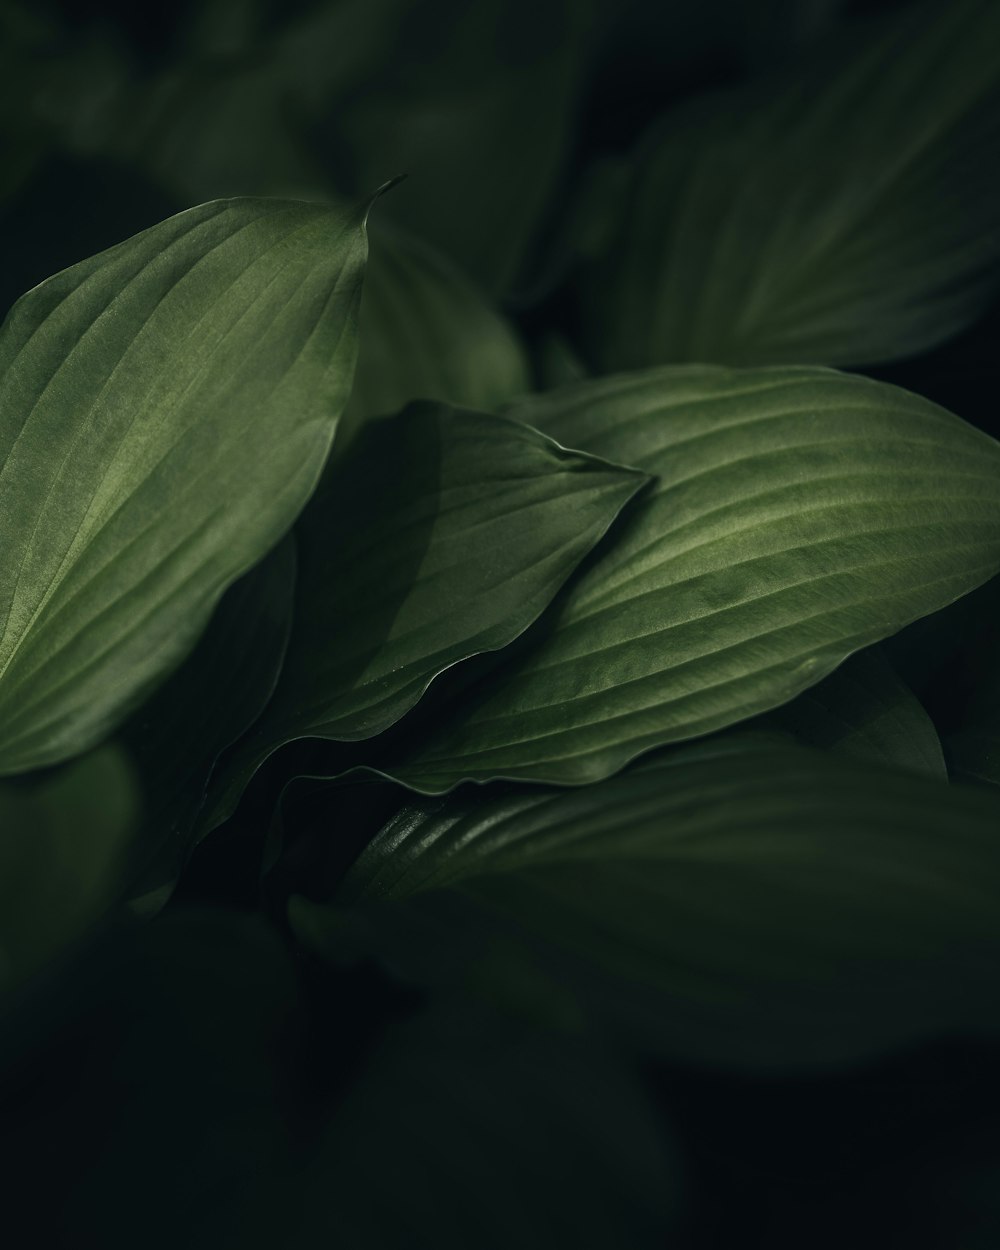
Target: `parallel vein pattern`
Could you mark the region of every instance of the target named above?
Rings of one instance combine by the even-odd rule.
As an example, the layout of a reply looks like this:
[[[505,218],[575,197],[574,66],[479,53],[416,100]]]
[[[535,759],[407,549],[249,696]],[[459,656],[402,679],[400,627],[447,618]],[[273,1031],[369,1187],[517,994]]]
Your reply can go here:
[[[606,776],[646,749],[718,729],[787,701],[831,672],[845,657],[973,589],[1000,568],[1000,446],[936,406],[894,388],[821,369],[730,370],[710,367],[679,367],[588,382],[517,406],[515,413],[561,442],[648,471],[658,482],[637,503],[598,560],[586,567],[519,657],[452,706],[443,726],[401,759],[380,762],[385,770],[419,789],[439,792],[464,779],[510,777],[579,784]]]
[[[629,199],[613,244],[592,275],[588,296],[590,346],[605,371],[677,361],[714,361],[735,364],[791,363],[862,364],[910,356],[948,338],[977,315],[1000,284],[1000,182],[995,157],[1000,135],[1000,8],[991,0],[956,0],[944,6],[921,6],[885,31],[860,28],[814,63],[797,65],[790,81],[694,103],[663,118],[638,151]]]
[[[644,474],[566,450],[534,431],[509,419],[433,405],[416,405],[394,418],[372,424],[324,493],[311,502],[298,527],[300,559],[295,623],[278,688],[259,729],[265,735],[280,726],[289,737],[310,734],[341,740],[364,739],[382,731],[411,707],[438,673],[469,655],[501,648],[518,636],[543,610],[582,558],[608,529],[623,506],[647,482]]]
[[[109,731],[192,646],[224,588],[259,558],[291,524],[315,484],[353,380],[357,309],[367,245],[360,220],[326,207],[274,200],[233,200],[193,208],[48,280],[18,301],[0,332],[0,514],[5,540],[0,583],[0,772],[17,772],[64,759]]]
[[[377,955],[398,975],[428,986],[469,985],[504,1001],[529,977],[538,988],[531,1001],[564,1010],[569,996],[611,1028],[652,1051],[702,1062],[787,1065],[853,1059],[888,1046],[954,1030],[1000,1027],[993,985],[1000,940],[996,898],[1000,882],[997,797],[783,743],[759,734],[737,733],[663,752],[598,785],[568,789],[514,785],[415,801],[391,820],[361,854],[330,905],[292,900],[291,921],[304,942],[337,958]]]

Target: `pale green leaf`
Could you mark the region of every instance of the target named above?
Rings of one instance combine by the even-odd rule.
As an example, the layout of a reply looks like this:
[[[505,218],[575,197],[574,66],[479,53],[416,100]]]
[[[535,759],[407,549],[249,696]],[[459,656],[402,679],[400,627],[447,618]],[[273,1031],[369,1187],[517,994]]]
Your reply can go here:
[[[911,356],[948,338],[975,318],[1000,283],[1000,181],[995,158],[1000,132],[1000,8],[991,0],[954,0],[951,4],[917,8],[883,28],[861,26],[811,60],[799,61],[792,75],[723,96],[698,99],[664,118],[640,146],[630,199],[615,236],[588,279],[588,347],[606,371],[675,361],[860,364]]]
[[[338,959],[375,954],[402,977],[431,985],[461,985],[524,1012],[529,1005],[549,1016],[548,1001],[565,1017],[568,998],[644,1049],[697,1061],[789,1066],[850,1060],[916,1039],[1000,1028],[994,984],[1000,949],[1000,804],[993,795],[756,737],[731,735],[661,753],[599,785],[561,790],[522,786],[423,799],[402,810],[361,854],[331,906],[292,900],[291,919],[302,940]],[[551,991],[524,1002],[520,986],[547,977]]]
[[[351,385],[356,351],[355,326],[366,247],[360,214],[286,201],[239,200],[210,203],[179,215],[46,281],[18,301],[0,332],[0,484],[6,537],[0,575],[0,773],[27,770],[71,756],[110,732],[190,650],[226,587],[261,558],[290,526],[317,480]]]
[[[1000,446],[927,400],[864,378],[805,368],[746,370],[691,366],[595,380],[520,404],[513,412],[561,442],[658,476],[594,561],[584,568],[515,659],[455,702],[419,740],[394,758],[368,760],[417,789],[435,793],[466,779],[505,777],[578,784],[606,776],[651,747],[708,733],[784,703],[834,670],[847,656],[984,583],[1000,566]]]

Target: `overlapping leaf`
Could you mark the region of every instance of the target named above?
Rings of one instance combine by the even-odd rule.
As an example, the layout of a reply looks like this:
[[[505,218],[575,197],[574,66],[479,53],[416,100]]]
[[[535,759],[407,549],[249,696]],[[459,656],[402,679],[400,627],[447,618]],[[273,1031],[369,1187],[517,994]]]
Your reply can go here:
[[[361,337],[354,386],[337,438],[337,452],[366,417],[395,413],[413,399],[442,400],[460,406],[489,411],[531,389],[527,357],[510,324],[493,309],[470,281],[430,246],[399,231],[376,227],[375,242],[365,279],[360,318]]]
[[[208,204],[179,215],[41,284],[16,304],[0,333],[0,484],[6,541],[0,568],[0,773],[34,768],[78,753],[113,728],[192,647],[223,591],[286,531],[313,489],[351,385],[356,350],[355,325],[366,247],[361,215],[293,202],[241,200]]]
[[[246,731],[263,710],[275,687],[291,628],[295,573],[294,541],[289,535],[258,565],[227,591],[192,654],[123,728],[119,737],[142,780],[143,808],[131,884],[134,908],[147,913],[165,902],[193,845],[196,820],[205,798],[210,775],[220,755]]]
[[[993,795],[861,764],[754,735],[733,735],[666,751],[599,785],[566,790],[514,787],[423,800],[401,811],[360,856],[331,906],[293,900],[292,920],[302,939],[338,958],[375,952],[400,974],[427,984],[461,985],[515,1006],[565,1012],[573,1000],[646,1049],[695,1060],[767,1065],[841,1061],[922,1037],[1000,1027],[994,984],[1000,937],[996,900],[1000,884],[999,804]],[[548,994],[537,988],[526,1003],[525,988],[548,980]]]
[[[831,672],[845,657],[985,582],[1000,566],[1000,446],[950,414],[915,396],[865,379],[817,369],[731,370],[707,366],[670,368],[585,383],[517,406],[516,414],[568,444],[658,476],[607,545],[571,585],[519,655],[457,701],[419,741],[394,757],[371,761],[414,788],[436,793],[464,779],[516,778],[575,783],[606,777],[645,749],[711,732],[784,703]]]
[[[440,1006],[389,1032],[336,1111],[311,1172],[303,1223],[310,1236],[381,1250],[464,1250],[471,1246],[499,1250],[514,1246],[542,1250],[570,1243],[579,1247],[628,1246],[630,1250],[663,1246],[677,1206],[677,1163],[634,1077],[591,1044],[533,1030],[483,1011]]]
[[[947,339],[977,315],[1000,282],[1000,244],[994,224],[1000,211],[1000,178],[993,155],[1000,140],[1000,11],[991,0],[957,0],[945,6],[919,8],[881,32],[862,26],[818,60],[798,64],[791,80],[687,105],[654,128],[637,155],[634,185],[616,236],[592,274],[589,295],[589,348],[606,370],[674,361],[859,364],[909,356]]]
[[[764,725],[789,732],[801,743],[838,752],[869,762],[912,770],[944,779],[947,774],[941,743],[931,718],[885,657],[880,648],[869,648],[851,657],[830,676],[792,701],[761,719]]]
[[[436,675],[469,656],[505,647],[539,616],[575,568],[647,480],[643,474],[563,447],[517,421],[437,405],[417,404],[395,417],[371,422],[301,518],[297,530],[299,560],[294,623],[280,679],[264,715],[230,761],[221,785],[227,796],[220,809],[229,808],[257,764],[279,745],[304,736],[349,742],[369,738],[388,728],[415,705]]]

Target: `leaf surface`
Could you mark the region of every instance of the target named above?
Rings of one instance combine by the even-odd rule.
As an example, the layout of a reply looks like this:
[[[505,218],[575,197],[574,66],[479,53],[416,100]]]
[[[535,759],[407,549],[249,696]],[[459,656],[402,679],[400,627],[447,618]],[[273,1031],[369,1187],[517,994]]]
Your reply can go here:
[[[532,388],[527,357],[512,327],[457,268],[428,244],[399,230],[376,226],[361,304],[359,353],[353,391],[337,436],[337,452],[366,417],[393,414],[415,399],[447,401],[457,406],[490,411]]]
[[[968,592],[992,576],[1000,564],[1000,446],[934,404],[895,388],[827,370],[802,368],[743,370],[691,365],[601,379],[523,402],[511,411],[563,443],[647,472],[657,479],[512,660],[457,700],[418,741],[373,764],[416,789],[438,793],[463,780],[503,777],[575,784],[606,777],[646,749],[711,732],[786,702],[834,670],[847,656]]]
[[[791,78],[693,103],[664,117],[639,148],[630,200],[606,253],[590,273],[587,298],[589,347],[604,371],[678,361],[715,361],[733,364],[810,363],[860,365],[914,355],[952,336],[978,315],[1000,283],[1000,239],[994,226],[1000,209],[1000,176],[993,156],[1000,141],[1000,9],[990,0],[958,0],[945,6],[922,6],[874,32],[861,26],[818,57],[799,63]]]
[[[900,678],[878,646],[854,654],[831,675],[790,702],[762,718],[763,725],[787,731],[803,744],[833,750],[855,758],[886,766],[903,768],[944,779],[948,776],[941,744],[932,720],[911,690]]]
[[[376,953],[397,975],[429,985],[461,985],[523,1011],[532,1006],[546,1014],[572,1000],[642,1047],[669,1057],[765,1066],[841,1062],[921,1038],[1000,1027],[994,985],[1000,938],[996,900],[1000,882],[999,802],[992,796],[756,736],[725,736],[663,752],[603,784],[573,789],[513,786],[417,801],[388,823],[350,870],[331,906],[293,899],[291,917],[302,940],[338,959]],[[526,1005],[522,986],[548,980]]]
[[[228,589],[193,652],[122,729],[119,738],[141,779],[144,798],[131,886],[132,906],[144,915],[164,904],[197,838],[197,818],[205,800],[211,774],[221,754],[246,732],[263,711],[276,685],[291,626],[295,578],[295,543],[290,534],[257,566]]]
[[[6,541],[0,573],[0,773],[22,772],[78,753],[113,729],[191,649],[224,590],[278,541],[311,495],[350,389],[356,353],[355,326],[366,245],[360,214],[286,201],[240,200],[210,203],[182,213],[42,283],[17,302],[0,331],[0,486]]]
[[[298,574],[294,623],[280,679],[263,716],[229,762],[213,821],[231,805],[258,764],[280,745],[306,736],[344,742],[370,738],[390,727],[417,703],[435,676],[468,657],[506,647],[535,620],[647,479],[642,473],[566,449],[518,421],[438,405],[415,404],[397,416],[370,422],[297,523]]]

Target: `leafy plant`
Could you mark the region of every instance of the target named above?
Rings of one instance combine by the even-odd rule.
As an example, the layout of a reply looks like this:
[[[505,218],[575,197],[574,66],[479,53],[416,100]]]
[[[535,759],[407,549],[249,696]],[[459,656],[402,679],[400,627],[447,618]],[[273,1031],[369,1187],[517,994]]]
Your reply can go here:
[[[995,624],[1000,568],[1000,464],[992,350],[1000,320],[1000,12],[990,0],[855,15],[845,6],[709,4],[710,21],[678,6],[343,1],[282,14],[246,0],[219,0],[178,22],[167,50],[146,32],[3,9],[10,81],[30,84],[2,104],[11,153],[0,192],[23,286],[0,330],[0,1018],[8,1173],[49,1182],[60,1200],[33,1217],[50,1245],[308,1245],[323,1236],[352,1247],[843,1245],[845,1222],[798,1223],[763,1186],[761,1237],[705,1213],[733,1181],[693,1128],[755,1090],[828,1091],[949,1045],[1000,1072],[1000,732]],[[610,85],[634,78],[640,107],[606,108]],[[38,206],[55,204],[65,231],[53,237]],[[61,177],[79,189],[82,208],[51,192]],[[822,1172],[821,1123],[805,1153]],[[948,1218],[975,1223],[967,1195]]]

